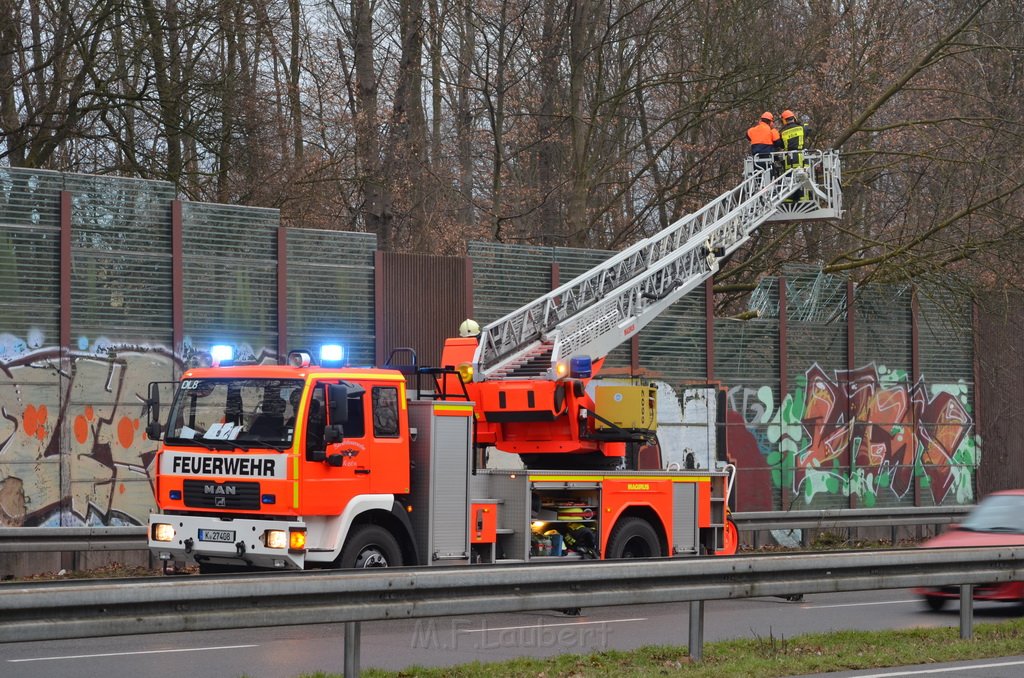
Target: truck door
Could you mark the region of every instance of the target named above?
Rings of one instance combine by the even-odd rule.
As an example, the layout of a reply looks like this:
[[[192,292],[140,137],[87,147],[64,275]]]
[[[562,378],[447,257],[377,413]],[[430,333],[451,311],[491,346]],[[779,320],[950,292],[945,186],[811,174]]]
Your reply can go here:
[[[307,411],[305,438],[305,456],[299,486],[302,514],[338,515],[353,497],[370,493],[372,446],[367,436],[367,393],[360,387],[346,386],[343,422],[332,421],[331,410],[331,391],[338,392],[330,386],[339,384],[338,379],[314,382]]]
[[[408,494],[410,485],[410,465],[409,460],[407,412],[404,389],[404,383],[374,384],[370,389],[373,455],[375,464],[370,482],[372,492],[380,494]]]

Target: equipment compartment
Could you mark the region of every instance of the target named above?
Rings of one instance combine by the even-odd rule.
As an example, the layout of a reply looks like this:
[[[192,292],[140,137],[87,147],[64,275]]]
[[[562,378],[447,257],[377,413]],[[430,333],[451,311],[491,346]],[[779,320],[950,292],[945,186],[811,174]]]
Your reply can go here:
[[[600,489],[597,484],[573,482],[534,482],[531,487],[531,530],[530,559],[546,558],[598,558],[600,553]]]

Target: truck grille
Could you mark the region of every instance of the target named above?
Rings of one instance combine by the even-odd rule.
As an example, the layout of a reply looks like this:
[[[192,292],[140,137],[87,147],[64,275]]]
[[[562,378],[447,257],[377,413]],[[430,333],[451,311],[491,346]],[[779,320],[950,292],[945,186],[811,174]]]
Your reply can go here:
[[[227,509],[256,510],[260,509],[260,484],[255,482],[224,482],[220,483],[211,481],[184,480],[184,503],[187,507]]]

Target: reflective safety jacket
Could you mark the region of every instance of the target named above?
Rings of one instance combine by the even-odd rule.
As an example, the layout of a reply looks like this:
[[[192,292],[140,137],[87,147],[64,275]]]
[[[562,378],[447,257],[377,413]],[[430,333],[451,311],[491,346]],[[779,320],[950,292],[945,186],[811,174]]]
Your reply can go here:
[[[769,154],[781,148],[780,135],[779,131],[762,121],[747,130],[747,137],[751,145],[751,155],[755,156]]]
[[[780,133],[782,149],[787,152],[783,158],[784,168],[787,169],[804,166],[804,155],[801,151],[805,148],[806,136],[806,131],[803,125],[794,121],[783,126]]]

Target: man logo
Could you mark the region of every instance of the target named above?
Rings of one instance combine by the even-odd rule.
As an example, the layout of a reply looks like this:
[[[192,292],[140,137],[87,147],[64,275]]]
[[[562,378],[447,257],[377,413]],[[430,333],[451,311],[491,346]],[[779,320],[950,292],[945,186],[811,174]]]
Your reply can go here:
[[[215,496],[215,507],[226,507],[226,498],[223,496]]]
[[[216,484],[205,484],[203,489],[205,494],[212,495],[237,495],[237,489],[234,485]]]

